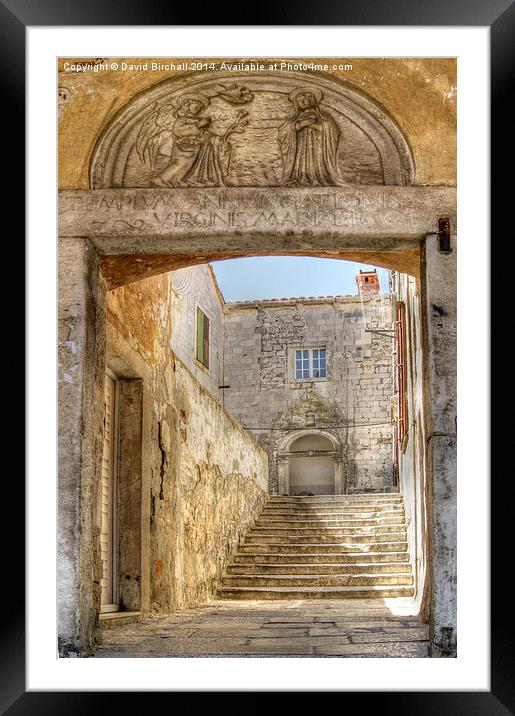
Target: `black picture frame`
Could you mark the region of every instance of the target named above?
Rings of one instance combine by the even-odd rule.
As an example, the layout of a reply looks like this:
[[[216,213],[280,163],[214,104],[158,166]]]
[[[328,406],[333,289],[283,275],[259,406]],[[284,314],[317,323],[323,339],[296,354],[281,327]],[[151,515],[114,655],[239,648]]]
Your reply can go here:
[[[251,8],[210,5],[202,8],[203,26],[232,25],[319,26],[324,25],[395,26],[481,26],[490,28],[491,42],[492,137],[498,138],[498,146],[492,148],[492,234],[513,202],[510,182],[504,183],[499,171],[505,163],[507,146],[502,138],[512,136],[512,116],[508,108],[514,63],[515,11],[512,0],[399,0],[338,3],[324,0],[302,6],[290,0],[278,3],[253,3]],[[25,215],[23,192],[24,145],[25,32],[27,27],[92,25],[191,26],[198,17],[198,8],[164,0],[142,3],[135,0],[91,0],[80,3],[52,0],[0,0],[0,46],[4,107],[8,108],[10,145],[17,147],[16,161],[10,164],[7,203],[20,219]],[[359,696],[361,707],[379,707],[382,713],[415,716],[446,714],[469,716],[504,716],[515,711],[515,646],[511,628],[513,618],[501,563],[509,564],[507,548],[511,543],[511,502],[507,497],[511,461],[492,480],[492,504],[491,691],[346,693],[346,709],[349,697]],[[22,590],[13,591],[14,574],[19,585],[21,551],[5,550],[4,557],[10,593],[8,604],[4,609],[0,650],[0,712],[15,716],[23,714],[89,714],[106,706],[116,708],[120,694],[111,692],[25,692],[25,616]],[[11,479],[14,492],[9,504],[24,504],[24,481]],[[12,533],[8,533],[3,544],[12,544]],[[19,309],[17,305],[13,312],[19,322]],[[255,15],[245,18],[242,9]],[[498,295],[509,289],[501,286]],[[230,24],[219,21],[230,17]],[[17,546],[23,542],[20,533]],[[492,315],[492,331],[496,324]]]

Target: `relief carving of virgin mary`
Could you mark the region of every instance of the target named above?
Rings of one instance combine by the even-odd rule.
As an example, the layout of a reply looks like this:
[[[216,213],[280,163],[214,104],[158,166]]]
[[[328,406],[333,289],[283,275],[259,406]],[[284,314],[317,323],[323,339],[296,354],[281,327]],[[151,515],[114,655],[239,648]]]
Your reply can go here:
[[[335,186],[344,184],[339,175],[337,164],[337,153],[341,132],[334,118],[319,106],[322,99],[322,93],[318,88],[302,87],[294,90],[288,96],[294,107],[294,114],[278,128],[278,138],[283,164],[283,175],[282,184],[287,185],[314,186]]]

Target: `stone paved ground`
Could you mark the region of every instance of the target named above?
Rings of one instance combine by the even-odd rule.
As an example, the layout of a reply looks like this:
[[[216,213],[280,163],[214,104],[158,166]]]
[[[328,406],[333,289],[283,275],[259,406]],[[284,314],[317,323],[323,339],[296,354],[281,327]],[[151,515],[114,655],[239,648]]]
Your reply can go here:
[[[411,600],[399,598],[386,600],[212,601],[208,604],[174,613],[165,617],[142,619],[138,622],[105,630],[103,643],[92,658],[127,657],[345,657],[357,658],[396,657],[428,658],[428,628],[415,613]]]

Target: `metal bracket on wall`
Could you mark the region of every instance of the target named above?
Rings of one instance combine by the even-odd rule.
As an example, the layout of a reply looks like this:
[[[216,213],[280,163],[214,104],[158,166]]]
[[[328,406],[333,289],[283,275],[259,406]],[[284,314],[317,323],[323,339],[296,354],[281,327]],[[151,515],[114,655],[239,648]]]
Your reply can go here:
[[[449,217],[440,217],[438,220],[438,234],[437,234],[439,245],[439,251],[443,253],[452,253],[451,242],[451,238],[450,221]]]

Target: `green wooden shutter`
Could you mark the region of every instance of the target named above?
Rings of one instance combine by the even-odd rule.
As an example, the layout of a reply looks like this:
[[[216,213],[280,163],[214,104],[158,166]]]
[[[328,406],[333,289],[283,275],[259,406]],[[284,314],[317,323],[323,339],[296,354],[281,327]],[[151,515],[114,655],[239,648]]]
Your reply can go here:
[[[196,359],[203,363],[203,330],[204,322],[203,324],[204,315],[202,311],[197,307],[196,338]]]
[[[196,358],[207,368],[209,368],[209,318],[197,307],[196,344]]]
[[[204,315],[203,334],[203,363],[207,369],[209,367],[209,321],[208,317]]]

